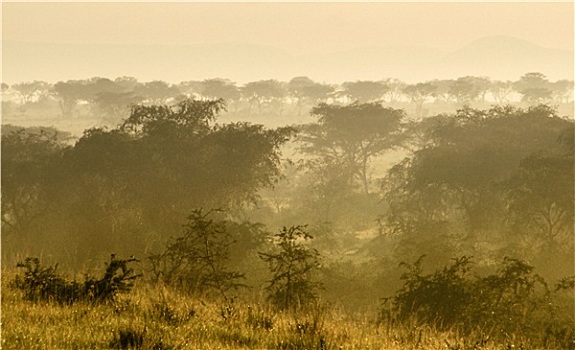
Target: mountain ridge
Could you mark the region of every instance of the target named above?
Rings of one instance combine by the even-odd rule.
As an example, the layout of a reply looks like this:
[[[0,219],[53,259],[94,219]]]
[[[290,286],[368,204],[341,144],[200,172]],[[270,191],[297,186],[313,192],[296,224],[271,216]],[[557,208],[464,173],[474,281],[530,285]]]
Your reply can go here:
[[[159,79],[175,83],[187,80],[199,80],[216,77],[227,78],[239,83],[263,79],[277,79],[286,81],[295,76],[306,75],[315,80],[334,83],[358,80],[376,80],[389,77],[396,78],[412,83],[426,80],[454,78],[467,75],[479,75],[501,80],[513,80],[530,71],[542,72],[552,80],[573,79],[573,51],[548,48],[517,38],[502,36],[492,36],[474,40],[453,51],[410,45],[378,46],[357,47],[330,53],[294,55],[272,45],[245,43],[225,43],[180,45],[168,44],[133,45],[123,44],[78,44],[34,43],[3,41],[3,80],[10,83],[34,80],[54,81],[73,79],[81,79],[94,76],[133,76],[143,81]]]

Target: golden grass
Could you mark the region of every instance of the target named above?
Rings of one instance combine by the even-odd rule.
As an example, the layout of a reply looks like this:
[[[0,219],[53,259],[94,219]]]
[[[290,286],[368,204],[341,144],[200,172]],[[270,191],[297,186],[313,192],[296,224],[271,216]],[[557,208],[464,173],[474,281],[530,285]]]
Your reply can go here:
[[[66,306],[43,302],[35,303],[24,300],[22,292],[12,287],[3,273],[2,298],[2,349],[133,349],[294,349],[464,349],[472,343],[449,332],[440,333],[426,327],[393,326],[376,322],[376,312],[356,315],[349,315],[334,307],[315,307],[306,312],[294,313],[275,312],[264,303],[234,302],[215,302],[182,294],[161,286],[154,286],[141,282],[129,295],[122,295],[114,302],[97,305],[82,303]],[[494,345],[487,344],[477,349],[497,349]]]

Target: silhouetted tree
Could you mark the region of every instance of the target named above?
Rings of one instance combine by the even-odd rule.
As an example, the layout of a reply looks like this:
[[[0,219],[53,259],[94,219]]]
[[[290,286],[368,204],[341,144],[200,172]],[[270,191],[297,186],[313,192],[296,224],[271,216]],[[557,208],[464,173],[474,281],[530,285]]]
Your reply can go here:
[[[248,83],[241,89],[243,97],[250,102],[250,111],[252,103],[256,103],[258,107],[258,111],[261,116],[262,113],[262,107],[267,104],[274,102],[274,101],[280,105],[280,115],[281,113],[281,107],[282,101],[286,94],[286,88],[281,82],[271,79],[273,80],[262,80]]]
[[[48,96],[51,86],[48,82],[34,80],[36,81],[14,84],[12,85],[12,89],[18,94],[20,107],[20,111],[24,113],[26,109],[26,105],[34,101],[36,101],[44,97]]]
[[[412,103],[414,103],[416,107],[416,117],[422,117],[422,107],[428,98],[433,95],[437,88],[433,83],[429,82],[424,83],[420,83],[404,86],[403,92],[408,96]]]
[[[307,154],[318,159],[320,167],[327,167],[336,166],[340,169],[332,174],[345,177],[348,189],[354,186],[354,180],[358,180],[364,193],[369,193],[369,165],[372,158],[400,144],[400,132],[402,119],[405,115],[403,111],[384,107],[377,103],[369,103],[363,104],[356,103],[346,106],[340,106],[321,104],[312,109],[311,114],[318,118],[318,123],[306,125],[300,139],[303,143],[302,151]]]
[[[514,89],[522,95],[522,100],[532,105],[541,103],[550,98],[552,93],[550,89],[550,84],[547,78],[544,74],[537,72],[532,72],[524,75],[516,82],[514,84]]]
[[[78,80],[69,80],[66,82],[59,82],[54,85],[53,90],[55,95],[59,100],[59,105],[61,109],[62,113],[62,117],[67,118],[73,117],[75,108],[78,102],[82,99],[83,95],[82,87],[83,83]]]
[[[384,83],[376,81],[356,81],[354,82],[345,82],[341,85],[344,89],[343,95],[344,94],[349,97],[351,101],[357,101],[365,103],[367,102],[371,102],[383,99],[384,94],[387,92],[388,88]]]

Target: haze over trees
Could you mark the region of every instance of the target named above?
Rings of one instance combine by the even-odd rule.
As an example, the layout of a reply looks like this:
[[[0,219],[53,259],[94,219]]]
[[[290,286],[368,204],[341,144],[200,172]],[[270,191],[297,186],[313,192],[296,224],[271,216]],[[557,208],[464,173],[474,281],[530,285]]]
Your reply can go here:
[[[241,85],[224,78],[207,79],[202,81],[183,81],[177,85],[161,81],[140,82],[132,77],[121,77],[114,79],[95,77],[89,79],[62,81],[53,84],[37,81],[3,86],[3,111],[5,120],[24,120],[30,117],[43,119],[49,117],[60,123],[74,119],[85,120],[84,127],[95,126],[114,127],[130,114],[130,104],[160,105],[165,104],[174,105],[186,98],[207,99],[224,99],[228,107],[224,114],[237,118],[261,119],[266,117],[287,118],[291,116],[294,122],[301,123],[302,116],[306,116],[313,107],[322,102],[339,104],[377,102],[381,101],[388,106],[402,109],[418,118],[436,113],[453,112],[467,104],[477,108],[488,108],[494,104],[512,104],[522,108],[543,103],[558,105],[563,112],[572,115],[572,111],[568,107],[573,98],[573,80],[550,81],[540,72],[528,72],[515,81],[499,81],[486,77],[466,76],[455,79],[432,80],[408,84],[397,79],[389,78],[379,80],[347,81],[337,84],[329,84],[315,81],[305,76],[298,76],[285,83],[272,79],[253,81]]]
[[[45,256],[73,270],[94,264],[111,253],[141,257],[152,281],[197,297],[223,298],[226,306],[222,314],[226,320],[232,317],[234,296],[264,293],[271,305],[284,310],[309,310],[325,300],[353,310],[379,305],[381,297],[396,293],[391,304],[383,309],[391,319],[406,321],[406,308],[422,315],[418,322],[436,327],[459,327],[466,317],[476,317],[485,324],[519,332],[515,327],[481,312],[487,300],[474,293],[489,286],[501,292],[501,304],[489,306],[517,321],[522,315],[504,306],[536,302],[535,286],[547,288],[532,272],[534,265],[544,279],[567,288],[573,271],[574,239],[574,122],[558,108],[572,99],[572,81],[549,82],[541,73],[527,73],[515,82],[497,82],[485,77],[465,77],[408,84],[393,79],[347,82],[335,87],[301,76],[285,82],[272,79],[251,82],[242,86],[222,78],[173,85],[162,81],[142,83],[128,77],[115,79],[99,78],[50,84],[39,82],[2,88],[15,99],[2,102],[19,118],[45,110],[68,122],[98,120],[98,126],[86,129],[78,139],[55,128],[2,125],[2,253],[4,261],[13,262],[25,256]],[[432,295],[449,293],[461,308],[461,318],[450,317]],[[401,277],[397,267],[402,261],[409,271]],[[467,274],[472,262],[480,274],[473,277]],[[437,272],[425,275],[422,261]],[[534,315],[536,308],[525,306],[524,315]]]

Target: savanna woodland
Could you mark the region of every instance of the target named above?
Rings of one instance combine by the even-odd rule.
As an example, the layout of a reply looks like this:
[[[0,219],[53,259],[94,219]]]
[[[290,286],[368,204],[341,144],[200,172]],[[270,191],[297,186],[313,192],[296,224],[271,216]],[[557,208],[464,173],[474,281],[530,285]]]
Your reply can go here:
[[[1,194],[2,244],[2,349],[575,349],[574,176],[573,81],[549,81],[542,73],[530,72],[515,81],[495,81],[483,76],[407,84],[395,79],[325,84],[300,76],[286,82],[266,79],[239,85],[223,78],[170,84],[162,81],[140,82],[133,78],[99,78],[51,83],[38,81],[2,86]]]

